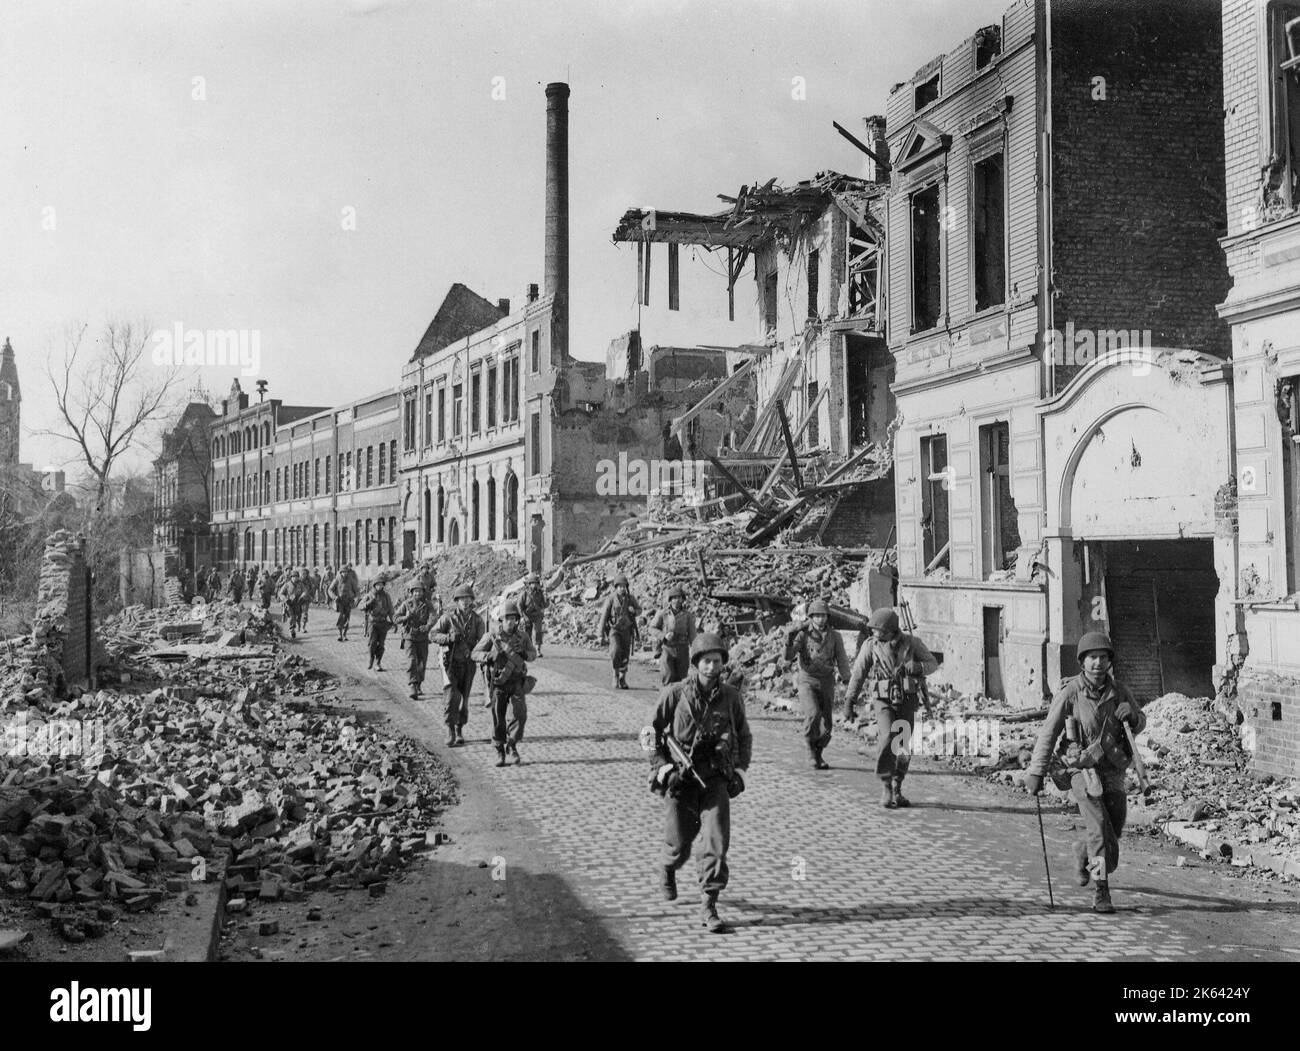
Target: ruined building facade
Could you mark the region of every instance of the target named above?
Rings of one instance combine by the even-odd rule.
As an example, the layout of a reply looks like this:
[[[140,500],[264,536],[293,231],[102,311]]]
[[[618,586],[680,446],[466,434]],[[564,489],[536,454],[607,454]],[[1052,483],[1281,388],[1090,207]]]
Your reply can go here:
[[[210,518],[213,465],[209,436],[211,424],[218,417],[206,400],[192,396],[176,425],[163,436],[161,453],[153,462],[154,478],[153,521],[155,546],[178,548],[182,563],[192,571],[210,559]]]
[[[1294,598],[1300,590],[1300,349],[1300,70],[1300,23],[1300,4],[1268,3],[1263,0],[1223,0],[1227,229],[1222,245],[1232,275],[1232,289],[1220,300],[1219,313],[1232,327],[1236,472],[1225,487],[1223,533],[1235,542],[1229,646],[1221,659],[1222,693],[1234,697],[1245,724],[1244,743],[1255,751],[1254,764],[1260,771],[1293,776],[1300,774],[1300,614]]]
[[[929,62],[891,92],[886,117],[893,165],[888,198],[888,343],[896,368],[893,390],[903,422],[894,442],[900,591],[957,687],[1034,706],[1076,669],[1075,644],[1086,630],[1108,630],[1116,643],[1118,674],[1146,699],[1172,689],[1203,696],[1210,688],[1212,664],[1226,645],[1226,545],[1215,540],[1215,495],[1229,476],[1227,330],[1212,308],[1228,288],[1213,217],[1223,215],[1219,9],[1212,3],[1020,0],[991,25]]]

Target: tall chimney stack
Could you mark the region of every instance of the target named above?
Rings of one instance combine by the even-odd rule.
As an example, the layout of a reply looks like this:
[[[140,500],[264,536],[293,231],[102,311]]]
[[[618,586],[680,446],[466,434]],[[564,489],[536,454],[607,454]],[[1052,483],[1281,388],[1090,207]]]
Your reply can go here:
[[[545,91],[547,101],[546,124],[545,244],[544,281],[545,294],[555,296],[552,317],[552,354],[557,362],[568,356],[567,334],[569,261],[568,253],[568,110],[569,86],[561,81],[547,84]]]

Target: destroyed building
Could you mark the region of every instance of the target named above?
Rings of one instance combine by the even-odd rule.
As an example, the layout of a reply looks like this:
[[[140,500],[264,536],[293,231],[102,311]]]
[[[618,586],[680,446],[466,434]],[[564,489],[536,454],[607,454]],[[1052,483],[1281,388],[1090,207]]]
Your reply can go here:
[[[210,518],[213,457],[210,451],[210,427],[218,415],[199,392],[191,392],[190,400],[174,427],[163,435],[160,455],[153,462],[154,477],[153,540],[155,547],[176,547],[183,563],[191,572],[210,561]]]
[[[24,518],[37,513],[52,500],[65,492],[65,472],[56,470],[39,470],[21,460],[21,391],[15,355],[10,341],[7,336],[0,351],[0,513]]]
[[[928,641],[946,654],[945,671],[957,688],[1032,706],[1076,670],[1075,643],[1086,630],[1107,629],[1115,642],[1118,676],[1146,700],[1173,689],[1204,696],[1227,636],[1215,606],[1227,554],[1216,538],[1216,493],[1229,477],[1227,328],[1212,309],[1228,289],[1215,219],[1224,213],[1220,19],[1215,4],[1019,0],[992,24],[926,64],[890,94],[887,117],[893,168],[888,201],[888,341],[897,366],[893,389],[903,422],[895,443],[900,587]]]
[[[1230,647],[1220,651],[1221,693],[1234,698],[1245,723],[1243,740],[1258,770],[1291,777],[1300,774],[1300,612],[1295,599],[1300,588],[1300,409],[1300,5],[1248,0],[1223,0],[1224,133],[1227,141],[1227,235],[1222,241],[1233,283],[1218,313],[1232,326],[1235,474],[1224,481],[1224,541],[1235,544],[1233,571],[1224,582],[1233,599],[1227,619]]]

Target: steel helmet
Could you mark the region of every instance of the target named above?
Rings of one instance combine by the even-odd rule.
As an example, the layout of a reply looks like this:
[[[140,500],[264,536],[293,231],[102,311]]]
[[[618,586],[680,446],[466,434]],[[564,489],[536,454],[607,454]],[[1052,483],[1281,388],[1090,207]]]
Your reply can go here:
[[[683,587],[679,584],[672,587],[667,593],[667,598],[670,599],[676,597],[686,598],[686,593]]]
[[[614,580],[614,586],[622,585],[625,586],[630,586],[628,578],[625,574],[619,574]]]
[[[809,604],[807,612],[810,617],[816,615],[825,615],[829,616],[830,612],[829,605],[822,599],[815,599]]]
[[[454,599],[467,598],[474,599],[474,594],[473,587],[469,584],[461,584],[454,589],[453,596]]]
[[[514,600],[509,600],[504,603],[501,609],[501,619],[512,616],[519,618],[520,614],[518,604]]]
[[[1090,632],[1082,636],[1077,645],[1077,659],[1081,662],[1088,652],[1096,650],[1105,650],[1113,661],[1114,655],[1114,648],[1109,636],[1101,632]]]
[[[702,656],[711,652],[717,652],[721,653],[724,664],[729,661],[729,652],[720,635],[713,633],[701,633],[692,641],[690,649],[690,658],[692,665],[696,665]]]
[[[897,633],[900,628],[898,615],[892,608],[882,608],[874,611],[869,618],[868,627],[874,630],[879,630],[889,633]]]

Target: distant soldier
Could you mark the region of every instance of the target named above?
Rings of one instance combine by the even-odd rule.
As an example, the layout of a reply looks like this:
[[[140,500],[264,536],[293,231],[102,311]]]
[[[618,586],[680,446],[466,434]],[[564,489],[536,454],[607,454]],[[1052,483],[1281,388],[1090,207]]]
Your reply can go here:
[[[319,568],[313,568],[310,575],[310,602],[314,604],[321,601],[321,597],[322,575]]]
[[[680,584],[673,586],[667,593],[668,609],[657,612],[649,627],[655,642],[655,655],[659,659],[661,671],[661,685],[666,685],[686,679],[690,666],[689,652],[691,644],[698,630],[694,614],[685,608],[686,592]]]
[[[628,578],[621,573],[615,579],[613,592],[606,601],[600,615],[598,629],[602,646],[608,644],[613,673],[612,685],[619,689],[629,689],[626,676],[632,645],[639,631],[637,619],[641,612],[640,605],[630,592]]]
[[[385,580],[379,579],[374,582],[373,591],[366,596],[362,603],[367,618],[366,631],[369,649],[369,659],[368,668],[383,672],[382,659],[385,649],[386,636],[393,626],[396,618],[391,597],[387,593]]]
[[[332,601],[329,590],[335,576],[335,572],[329,562],[327,562],[321,575],[317,597],[317,601],[323,604],[330,604]]]
[[[528,576],[518,604],[525,628],[529,631],[535,647],[537,659],[542,657],[542,649],[544,618],[544,612],[548,605],[541,582],[540,575],[532,571]]]
[[[803,731],[814,768],[820,770],[830,769],[822,754],[832,738],[833,714],[836,675],[843,684],[849,681],[850,663],[839,632],[829,628],[829,606],[824,600],[816,599],[808,605],[808,621],[791,623],[786,630],[785,660],[797,662],[795,681],[800,699],[803,718]]]
[[[1110,897],[1108,877],[1118,866],[1120,837],[1127,817],[1126,770],[1132,761],[1132,752],[1122,725],[1126,721],[1136,735],[1146,726],[1146,718],[1132,692],[1112,677],[1113,644],[1106,634],[1096,632],[1084,634],[1076,647],[1081,674],[1066,681],[1055,695],[1035,745],[1025,782],[1028,793],[1039,794],[1050,758],[1064,729],[1065,737],[1061,743],[1065,768],[1071,772],[1071,795],[1079,807],[1087,831],[1086,840],[1074,842],[1079,886],[1085,886],[1095,878],[1094,911],[1107,914],[1116,911]]]
[[[878,731],[876,772],[883,784],[882,806],[891,809],[911,806],[900,790],[909,765],[916,710],[924,695],[928,707],[925,678],[937,670],[938,662],[922,642],[914,636],[900,631],[898,615],[893,609],[881,608],[872,613],[869,622],[872,638],[864,642],[854,661],[845,704],[845,719],[855,721],[855,704],[864,687],[875,702]]]
[[[427,600],[424,585],[418,579],[409,586],[409,596],[399,607],[394,617],[395,622],[402,627],[404,640],[409,656],[408,675],[412,700],[419,697],[425,676],[429,643],[429,630],[436,618],[434,609]],[[376,581],[376,588],[382,586],[382,581]]]
[[[242,604],[245,582],[245,576],[236,568],[231,574],[229,584],[230,593],[233,600],[236,605]]]
[[[517,766],[522,761],[517,746],[523,735],[527,716],[525,693],[526,662],[535,658],[536,652],[529,634],[520,627],[520,613],[517,603],[510,601],[504,604],[496,630],[483,636],[473,650],[473,659],[483,665],[485,681],[489,688],[489,701],[493,723],[493,739],[498,756],[497,767],[505,767],[507,750]],[[507,706],[511,712],[507,722]]]
[[[350,624],[351,611],[358,597],[358,592],[355,574],[347,571],[350,567],[344,567],[339,570],[329,586],[329,594],[334,598],[334,605],[337,612],[336,626],[338,634],[338,641],[345,641]]]
[[[284,572],[279,562],[275,563],[271,572],[271,578],[276,588],[278,588],[282,579]]]
[[[255,587],[263,568],[259,565],[250,563],[247,568],[245,576],[246,580],[246,590],[252,595],[255,591]]]
[[[209,570],[206,582],[205,593],[206,601],[211,602],[216,601],[220,596],[221,590],[221,579],[220,574],[215,564]],[[239,572],[236,568],[235,573]]]
[[[267,572],[262,574],[259,579],[261,606],[262,610],[269,610],[272,599],[276,592],[275,576],[271,573]]]
[[[443,662],[445,700],[444,717],[448,733],[447,746],[464,745],[463,731],[468,719],[468,698],[476,671],[472,653],[486,631],[486,626],[474,607],[474,594],[472,586],[463,583],[455,589],[453,596],[455,608],[441,615],[434,626],[430,636],[432,642],[443,647]]]
[[[301,623],[302,611],[305,603],[306,589],[297,570],[293,570],[280,588],[278,594],[284,605],[283,615],[290,628],[291,638],[295,638]]]
[[[666,901],[677,898],[676,872],[689,859],[695,837],[703,832],[702,851],[697,863],[701,895],[700,922],[713,934],[727,930],[716,909],[718,897],[729,881],[727,858],[730,827],[730,799],[745,787],[737,772],[749,768],[753,743],[741,693],[720,678],[730,654],[717,634],[704,633],[697,636],[689,649],[693,668],[685,680],[663,687],[653,719],[654,751],[650,781],[652,791],[665,796],[665,838],[660,861],[661,888]],[[667,740],[670,736],[690,764],[689,770],[674,756]]]

